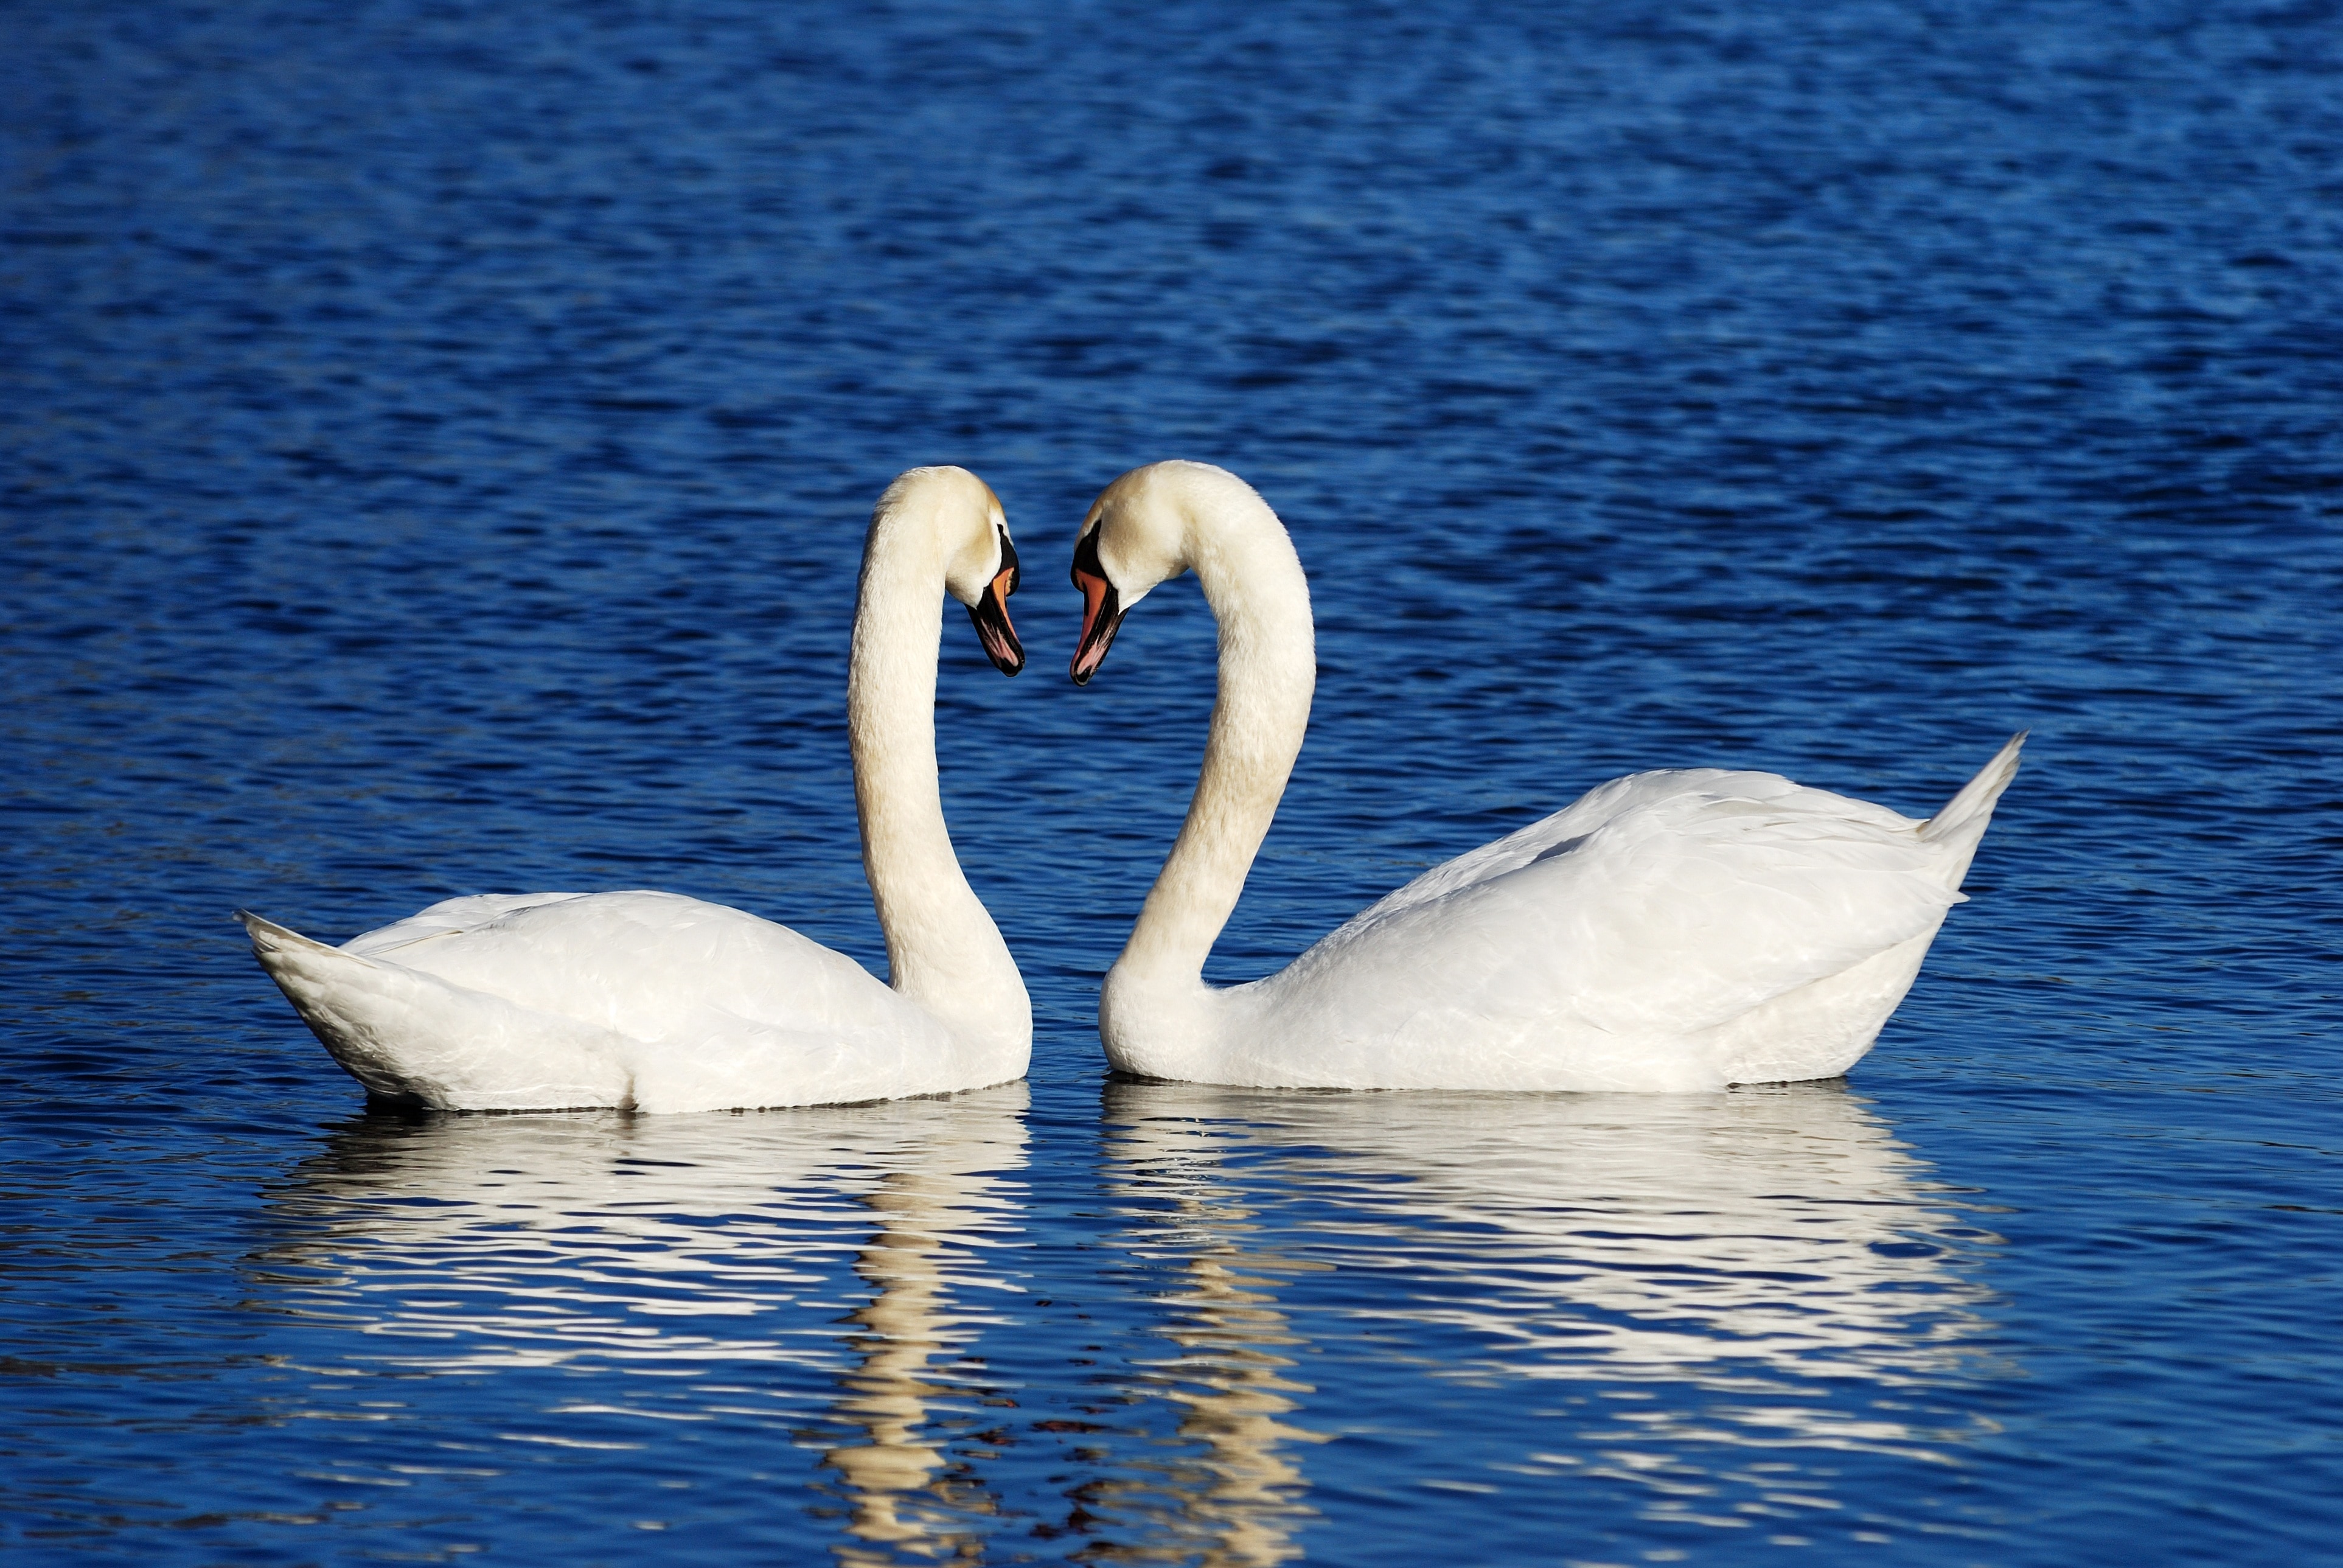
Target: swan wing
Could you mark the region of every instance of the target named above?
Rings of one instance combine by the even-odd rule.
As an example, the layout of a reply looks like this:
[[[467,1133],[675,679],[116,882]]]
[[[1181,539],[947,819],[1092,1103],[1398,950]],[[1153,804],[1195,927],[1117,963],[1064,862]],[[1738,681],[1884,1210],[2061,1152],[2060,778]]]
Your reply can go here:
[[[1500,1020],[1645,1039],[1692,1034],[1933,930],[1957,895],[1944,881],[1941,850],[1900,814],[1765,774],[1702,770],[1632,776],[1603,786],[1562,812],[1426,873],[1334,931],[1278,978],[1282,989],[1315,993],[1367,1033],[1411,1033]]]
[[[669,893],[643,890],[576,895],[488,895],[447,901],[350,943],[349,950],[381,958],[541,1010],[580,1019],[634,1039],[654,1041],[706,1029],[707,1015],[735,1018],[751,1025],[858,1032],[869,1027],[900,1027],[905,1014],[920,1012],[855,961],[790,930],[737,909]],[[402,927],[414,934],[394,942]]]
[[[647,890],[578,896],[503,896],[508,907],[476,904],[477,921],[458,933],[398,948],[397,959],[455,983],[488,990],[525,1006],[611,1030],[629,1039],[635,1109],[654,1111],[848,1102],[972,1087],[990,1071],[941,1020],[881,982],[855,960],[777,923],[730,907]],[[444,905],[423,915],[448,920]]]
[[[565,901],[587,896],[575,893],[549,892],[520,894],[473,894],[447,899],[388,925],[361,934],[342,945],[342,950],[366,957],[382,957],[426,940],[459,935],[489,924],[500,917],[537,906]]]
[[[376,1092],[448,1109],[540,1109],[562,1105],[617,1105],[650,1112],[844,1102],[970,1087],[969,1051],[948,1027],[848,958],[778,924],[731,908],[658,891],[476,896],[445,901],[337,949],[248,920],[261,960],[337,1059]]]
[[[1763,802],[1805,795],[1888,828],[1912,829],[1921,825],[1885,808],[1805,789],[1775,774],[1709,769],[1659,770],[1622,777],[1597,787],[1559,811],[1425,871],[1353,919],[1353,924],[1374,920],[1568,852],[1598,829],[1616,819],[1700,793]]]
[[[249,912],[241,913],[256,958],[331,1056],[374,1094],[442,1110],[505,1110],[625,1106],[633,1104],[628,1041],[608,1029],[526,1006],[384,960],[321,943]]]

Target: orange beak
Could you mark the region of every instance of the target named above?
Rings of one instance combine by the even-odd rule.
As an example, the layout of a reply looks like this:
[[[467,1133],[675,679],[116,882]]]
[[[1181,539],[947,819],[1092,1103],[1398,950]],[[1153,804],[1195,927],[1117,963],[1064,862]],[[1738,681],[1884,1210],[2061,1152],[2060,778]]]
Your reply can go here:
[[[1099,561],[1097,539],[1099,529],[1093,528],[1079,542],[1071,569],[1071,581],[1084,595],[1084,617],[1078,645],[1070,668],[1071,678],[1078,686],[1086,685],[1107,654],[1123,614],[1116,591]]]
[[[1007,610],[1007,598],[1018,588],[1021,575],[1014,548],[1004,531],[1000,534],[1001,568],[975,605],[969,608],[970,618],[988,658],[1003,675],[1015,676],[1024,667],[1025,654]]]

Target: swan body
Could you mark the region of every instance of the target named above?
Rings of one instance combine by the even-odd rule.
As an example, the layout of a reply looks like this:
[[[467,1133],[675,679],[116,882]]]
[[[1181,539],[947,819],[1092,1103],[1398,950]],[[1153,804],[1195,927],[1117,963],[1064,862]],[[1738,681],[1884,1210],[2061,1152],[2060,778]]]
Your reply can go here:
[[[1249,486],[1209,465],[1172,462],[1135,469],[1107,488],[1086,518],[1073,572],[1088,608],[1072,673],[1082,683],[1098,668],[1121,615],[1157,583],[1192,567],[1220,622],[1221,685],[1202,773],[1186,822],[1101,994],[1101,1037],[1115,1069],[1149,1078],[1261,1087],[1687,1091],[1839,1076],[1862,1057],[1911,984],[2016,765],[2024,736],[2013,739],[1935,818],[1923,821],[1767,774],[1708,769],[1634,774],[1598,787],[1562,811],[1429,870],[1343,924],[1276,974],[1230,989],[1205,986],[1201,970],[1241,890],[1302,743],[1316,668],[1306,581],[1282,524]]]
[[[1013,959],[957,865],[942,816],[934,751],[933,705],[944,592],[967,603],[993,662],[1012,675],[1023,660],[1004,607],[1018,570],[998,501],[976,477],[958,468],[911,469],[880,498],[866,543],[850,658],[849,709],[865,864],[889,949],[891,984],[789,928],[726,906],[653,890],[456,897],[336,948],[246,912],[256,955],[334,1059],[376,1095],[428,1108],[475,1111],[613,1107],[649,1112],[841,1103],[981,1088],[1023,1076],[1031,1051],[1031,1007]]]

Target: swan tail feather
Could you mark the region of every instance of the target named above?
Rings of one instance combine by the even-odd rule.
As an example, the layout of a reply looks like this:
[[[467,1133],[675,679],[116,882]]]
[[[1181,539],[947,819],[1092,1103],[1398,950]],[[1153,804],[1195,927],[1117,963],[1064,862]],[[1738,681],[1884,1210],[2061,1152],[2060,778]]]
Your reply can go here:
[[[1924,842],[1940,846],[1953,856],[1946,872],[1948,886],[1959,889],[1999,799],[2017,772],[2022,748],[2029,732],[2023,730],[2011,738],[1988,763],[1918,830]]]
[[[306,948],[335,952],[340,950],[264,918],[252,911],[239,909],[236,912],[236,919],[244,925],[254,946],[256,956]],[[269,967],[264,958],[264,968]]]
[[[579,1020],[542,1012],[385,960],[364,957],[312,939],[248,911],[238,910],[258,960],[331,1057],[375,1097],[410,1106],[444,1110],[506,1110],[632,1106],[634,1093],[621,1036]]]

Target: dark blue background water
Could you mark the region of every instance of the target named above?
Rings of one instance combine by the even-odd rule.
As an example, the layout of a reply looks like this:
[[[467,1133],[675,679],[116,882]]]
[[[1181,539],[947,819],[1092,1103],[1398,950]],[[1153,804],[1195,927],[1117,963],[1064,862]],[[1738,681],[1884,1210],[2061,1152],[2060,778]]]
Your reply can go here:
[[[1278,1563],[2307,1563],[2343,1541],[2336,758],[2343,672],[2343,9],[2161,0],[1487,6],[117,4],[6,7],[0,45],[0,384],[6,454],[5,1251],[0,1251],[0,1542],[32,1560]],[[2019,726],[2036,739],[1916,992],[1847,1082],[1684,1098],[1249,1095],[1102,1082],[1093,994],[1182,809],[1210,693],[1211,626],[1189,584],[1151,598],[1087,692],[1060,676],[1077,623],[1062,556],[1090,495],[1128,465],[1177,454],[1228,464],[1280,507],[1313,575],[1324,663],[1312,741],[1216,971],[1258,974],[1416,869],[1637,767],[1755,764],[1925,814]],[[843,657],[861,519],[892,472],[939,460],[970,464],[1001,491],[1031,568],[1015,609],[1037,668],[1006,683],[952,635],[940,706],[948,805],[965,862],[1028,971],[1039,1024],[1031,1085],[950,1101],[745,1117],[372,1117],[246,954],[236,904],[337,940],[457,891],[654,886],[741,904],[876,961],[841,734]]]

